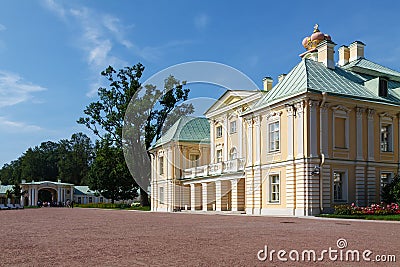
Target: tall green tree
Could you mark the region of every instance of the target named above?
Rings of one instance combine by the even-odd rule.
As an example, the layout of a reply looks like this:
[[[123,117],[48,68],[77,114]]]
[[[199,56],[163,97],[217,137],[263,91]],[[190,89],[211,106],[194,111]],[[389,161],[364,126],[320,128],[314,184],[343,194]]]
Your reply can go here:
[[[96,142],[96,157],[95,157],[88,176],[88,184],[91,189],[99,191],[105,198],[111,199],[112,203],[117,200],[130,199],[137,197],[137,186],[129,172],[124,160],[124,156],[121,148],[111,145],[107,140],[104,140]]]
[[[58,176],[58,168],[57,164],[59,155],[58,154],[58,144],[51,141],[41,143],[41,145],[33,148],[29,148],[23,155],[21,158],[21,177],[29,181],[33,180],[40,181],[46,180],[51,181],[55,181]]]
[[[20,182],[21,178],[21,158],[19,158],[19,159],[12,161],[8,164],[4,164],[4,165],[0,170],[0,180],[2,184],[13,184],[16,182]]]
[[[154,86],[146,85],[141,94],[138,92],[142,89],[140,81],[145,67],[139,63],[131,67],[126,67],[117,71],[110,66],[100,74],[110,82],[107,88],[99,88],[98,95],[100,100],[89,104],[84,111],[86,117],[81,117],[78,121],[78,123],[85,125],[96,135],[102,140],[108,140],[112,141],[112,145],[122,149],[127,145],[130,149],[123,151],[129,151],[130,155],[125,155],[134,160],[133,165],[133,169],[142,171],[139,173],[135,173],[135,180],[145,181],[150,179],[150,167],[149,160],[150,156],[147,151],[155,139],[161,136],[163,130],[163,126],[167,119],[168,115],[180,104],[188,98],[189,89],[183,89],[179,81],[171,76],[165,80],[165,85],[162,90],[158,89]],[[149,205],[147,191],[147,187],[141,183],[140,193],[142,206]],[[123,138],[123,131],[124,123],[129,125],[128,130],[124,133],[126,138]],[[187,107],[188,113],[193,108],[190,104],[180,108],[183,110]],[[131,101],[135,103],[134,105],[128,105]]]
[[[59,144],[58,153],[59,157],[58,162],[59,178],[67,182],[72,183],[76,185],[87,184],[87,177],[93,157],[94,149],[93,145],[89,137],[82,133],[76,133],[72,135],[70,140],[65,139],[60,141]]]

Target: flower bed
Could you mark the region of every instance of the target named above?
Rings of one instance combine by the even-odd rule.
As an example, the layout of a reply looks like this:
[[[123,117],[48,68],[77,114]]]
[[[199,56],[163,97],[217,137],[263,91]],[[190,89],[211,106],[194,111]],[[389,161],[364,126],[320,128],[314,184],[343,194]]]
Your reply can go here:
[[[399,204],[395,203],[389,204],[380,203],[382,204],[371,204],[370,206],[366,207],[359,207],[353,203],[350,205],[338,205],[334,207],[335,209],[334,214],[337,215],[393,215],[400,214],[400,208]]]

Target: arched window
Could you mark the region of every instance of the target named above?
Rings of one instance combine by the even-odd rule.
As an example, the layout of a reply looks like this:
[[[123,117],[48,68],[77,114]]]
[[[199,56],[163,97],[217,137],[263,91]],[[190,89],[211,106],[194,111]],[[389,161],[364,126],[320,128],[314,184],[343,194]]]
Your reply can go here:
[[[231,147],[230,154],[230,160],[238,159],[237,158],[237,151],[235,147],[233,147],[232,149]]]

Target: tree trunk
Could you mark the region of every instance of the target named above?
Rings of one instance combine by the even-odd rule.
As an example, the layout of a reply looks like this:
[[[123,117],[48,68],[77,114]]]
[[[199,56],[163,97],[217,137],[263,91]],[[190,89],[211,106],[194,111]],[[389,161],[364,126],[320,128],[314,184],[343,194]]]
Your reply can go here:
[[[146,206],[150,206],[150,204],[147,192],[141,188],[140,189],[140,204],[142,207]]]

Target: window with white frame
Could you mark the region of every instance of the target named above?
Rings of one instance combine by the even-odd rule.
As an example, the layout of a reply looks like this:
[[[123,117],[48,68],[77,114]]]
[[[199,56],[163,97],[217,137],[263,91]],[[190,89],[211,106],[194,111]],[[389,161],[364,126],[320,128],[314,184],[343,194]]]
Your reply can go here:
[[[199,166],[199,163],[200,155],[196,154],[190,154],[190,161],[191,167],[195,167]]]
[[[280,179],[279,174],[274,174],[269,176],[270,184],[270,202],[275,202],[275,203],[280,201]]]
[[[163,175],[164,173],[164,157],[162,156],[160,157],[159,158],[159,171],[160,175]]]
[[[347,201],[347,179],[346,172],[342,171],[334,171],[333,176],[333,186],[334,202],[343,202]]]
[[[269,146],[269,150],[270,152],[279,151],[280,147],[280,125],[279,121],[275,121],[277,122],[273,122],[268,125]]]
[[[384,152],[389,152],[393,151],[392,146],[392,124],[384,123],[382,123],[381,126],[380,134],[381,146],[381,151]]]
[[[222,149],[218,149],[216,152],[217,159],[217,163],[222,162]]]
[[[230,160],[238,159],[237,158],[237,151],[235,147],[233,147],[232,149],[231,147],[230,154]]]
[[[162,205],[164,202],[164,187],[160,187],[159,190],[159,200]]]
[[[217,126],[216,129],[216,136],[217,138],[221,138],[222,136],[222,126]]]
[[[230,134],[236,133],[237,129],[236,128],[236,119],[235,121],[231,121],[230,124]]]

